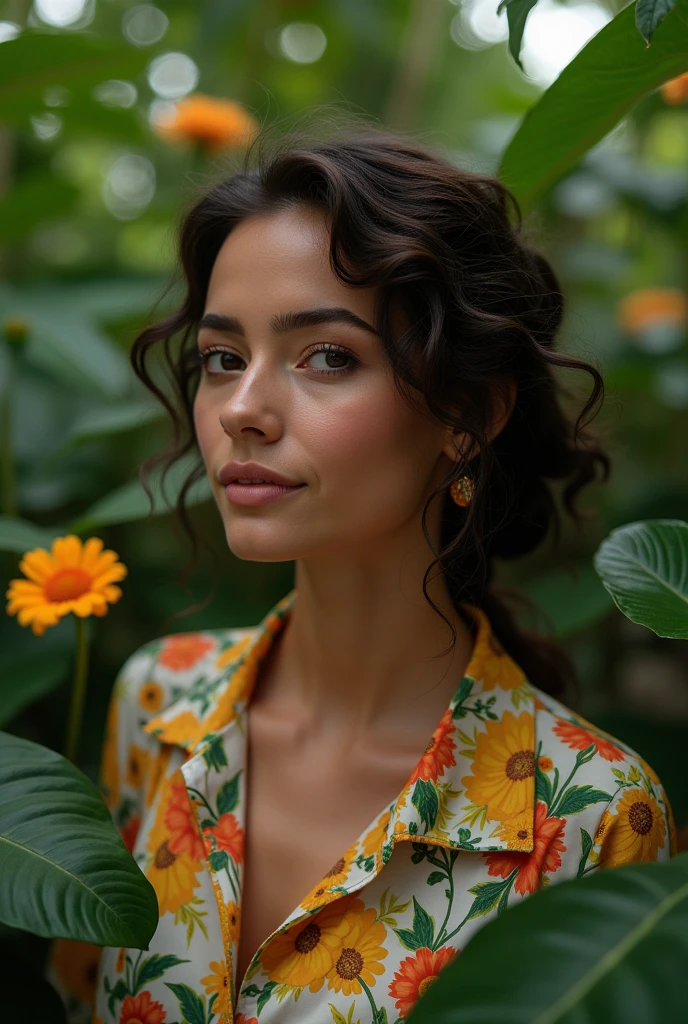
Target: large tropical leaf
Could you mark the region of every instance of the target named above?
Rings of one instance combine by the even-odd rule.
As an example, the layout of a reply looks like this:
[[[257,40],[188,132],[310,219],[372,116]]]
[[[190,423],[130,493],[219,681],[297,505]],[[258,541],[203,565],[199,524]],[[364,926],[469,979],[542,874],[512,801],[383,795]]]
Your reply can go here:
[[[659,519],[629,524],[614,530],[601,544],[594,556],[594,566],[619,609],[630,619],[653,630],[658,636],[688,639],[688,523],[678,520]]]
[[[5,516],[0,516],[0,551],[10,551],[22,554],[31,548],[40,547],[50,548],[55,537],[62,535],[66,531],[56,527],[39,527],[29,521],[17,517]]]
[[[2,59],[0,63],[0,121],[20,126],[29,115],[40,113],[43,106],[46,89],[56,86],[65,87],[74,93],[83,92],[108,79],[130,79],[145,69],[151,57],[147,51],[125,46],[123,41],[106,41],[84,33],[51,32],[26,28],[18,36],[2,43]]]
[[[676,7],[665,16],[654,32],[651,45],[647,46],[635,23],[635,5],[628,6],[594,36],[567,66],[526,116],[505,150],[497,173],[501,180],[514,191],[524,211],[533,205],[543,192],[576,164],[588,149],[604,137],[641,98],[668,80],[688,70],[688,0],[677,0]]]
[[[64,683],[68,676],[73,656],[73,645],[65,644],[61,647],[52,647],[48,649],[32,646],[29,650],[0,655],[0,729],[19,714],[24,708]]]
[[[169,513],[175,504],[183,483],[192,466],[193,459],[187,456],[181,459],[170,468],[163,481],[160,466],[152,470],[148,482],[154,501],[153,511],[149,499],[143,487],[136,478],[99,500],[69,526],[70,532],[81,533],[96,529],[104,525],[145,519],[149,516]],[[213,495],[206,475],[192,485],[184,500],[187,507],[209,500]]]
[[[447,965],[410,1014],[407,1024],[582,1024],[676,1021],[684,1019],[686,1002],[685,967],[688,956],[688,853],[664,863],[627,866],[560,883],[539,891],[480,929],[454,961]]]
[[[146,949],[157,925],[158,911],[155,891],[129,854],[95,785],[68,760],[42,746],[8,734],[0,734],[0,921],[43,937],[65,937],[98,944]]]

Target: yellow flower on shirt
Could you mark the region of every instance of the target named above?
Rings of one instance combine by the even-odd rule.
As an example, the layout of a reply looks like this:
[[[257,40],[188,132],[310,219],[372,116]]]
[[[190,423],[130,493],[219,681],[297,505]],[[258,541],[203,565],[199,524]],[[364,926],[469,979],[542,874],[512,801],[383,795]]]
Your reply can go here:
[[[174,838],[165,820],[169,808],[172,785],[182,776],[178,771],[163,783],[163,790],[158,806],[155,822],[149,834],[147,847],[149,858],[145,873],[155,890],[158,900],[160,916],[168,912],[176,913],[180,907],[191,901],[197,884],[197,873],[202,869],[201,861],[192,859],[188,852],[175,852],[170,846],[170,842],[174,843]]]
[[[213,1005],[213,1013],[218,1014],[228,1013],[229,1009],[229,981],[226,963],[222,960],[209,962],[209,968],[212,973],[200,979],[208,996],[217,995],[217,999]]]
[[[270,980],[292,986],[309,987],[310,992],[317,992],[322,986],[326,975],[338,960],[343,947],[343,939],[349,928],[342,906],[345,900],[338,900],[333,904],[325,907],[305,921],[300,921],[275,937],[260,953],[261,964]]]
[[[600,867],[614,867],[637,862],[651,862],[657,859],[658,848],[664,848],[666,829],[664,817],[656,799],[643,791],[635,788],[627,790],[618,802],[616,813],[606,811],[602,817],[595,838],[597,844],[604,838],[599,860]]]
[[[478,734],[473,763],[472,774],[462,778],[467,797],[474,805],[487,807],[487,818],[503,821],[513,817],[529,806],[533,807],[535,767],[534,734],[534,722],[531,714],[523,711],[518,717],[507,709],[500,720],[487,722],[485,732]]]
[[[368,986],[375,985],[376,976],[383,974],[385,969],[381,962],[389,953],[382,945],[386,937],[386,929],[384,924],[376,921],[376,912],[374,908],[365,909],[362,899],[354,898],[352,903],[347,896],[341,901],[349,907],[345,915],[345,920],[349,927],[341,952],[334,965],[327,974],[328,987],[347,996],[362,993],[361,979]]]

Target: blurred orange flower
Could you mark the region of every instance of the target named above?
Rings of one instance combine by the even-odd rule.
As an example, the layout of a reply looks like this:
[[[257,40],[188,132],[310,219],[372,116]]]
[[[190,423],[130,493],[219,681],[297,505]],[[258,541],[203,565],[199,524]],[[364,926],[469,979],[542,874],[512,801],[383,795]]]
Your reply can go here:
[[[47,627],[56,625],[66,614],[73,613],[81,618],[93,615],[101,617],[108,613],[108,605],[116,602],[122,595],[121,589],[113,584],[125,578],[128,571],[113,550],[103,550],[103,541],[95,536],[84,543],[74,533],[53,540],[51,551],[39,547],[26,552],[18,566],[27,578],[11,580],[6,595],[8,599],[7,611],[8,615],[17,614],[20,625],[30,626],[35,635],[43,635]]]
[[[679,105],[685,103],[688,99],[688,71],[682,74],[669,80],[662,85],[660,91],[665,102],[671,105]]]
[[[168,141],[187,143],[199,142],[208,152],[216,152],[229,147],[248,144],[258,132],[259,126],[254,117],[238,102],[196,93],[178,102],[171,114],[160,117],[154,122],[154,129],[160,137]]]
[[[648,327],[658,323],[672,323],[682,326],[688,324],[688,300],[685,293],[682,289],[670,287],[652,287],[633,291],[623,298],[617,308],[617,319],[622,328],[632,334],[641,332]]]

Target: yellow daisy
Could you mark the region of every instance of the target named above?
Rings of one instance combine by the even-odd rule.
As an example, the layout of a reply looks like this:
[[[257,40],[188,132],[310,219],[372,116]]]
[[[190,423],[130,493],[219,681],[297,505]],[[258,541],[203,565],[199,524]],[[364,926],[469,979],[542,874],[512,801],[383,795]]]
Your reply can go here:
[[[383,923],[377,922],[374,908],[365,909],[362,899],[355,898],[345,914],[345,920],[349,927],[340,955],[333,966],[327,974],[328,988],[348,996],[352,994],[360,995],[362,991],[361,980],[368,986],[374,985],[376,980],[375,975],[384,974],[384,966],[379,962],[388,955],[388,951],[381,946],[386,937],[386,929]]]
[[[213,961],[209,963],[209,968],[212,973],[200,979],[201,984],[205,986],[205,992],[209,997],[217,993],[217,998],[213,1006],[213,1012],[216,1014],[226,1014],[229,1010],[229,978],[226,964],[223,959],[222,961]]]
[[[377,853],[386,839],[390,820],[391,813],[388,809],[380,817],[375,825],[366,834],[362,842],[361,853],[367,857]]]
[[[162,706],[164,698],[164,691],[162,687],[154,681],[150,681],[144,682],[139,691],[138,698],[140,706],[146,711],[150,713],[158,712]]]
[[[171,833],[165,822],[165,816],[168,809],[172,785],[182,773],[178,772],[168,777],[165,781],[156,812],[156,819],[148,837],[147,849],[150,856],[145,873],[156,892],[160,917],[167,912],[175,913],[182,906],[190,902],[197,884],[197,874],[202,868],[200,861],[194,860],[188,852],[176,853],[170,848]]]
[[[313,909],[339,897],[340,893],[331,893],[331,889],[343,885],[347,877],[356,853],[357,844],[352,844],[326,873],[320,881],[303,900],[300,905],[305,910]]]
[[[599,866],[608,868],[639,862],[655,862],[659,848],[663,848],[665,844],[666,826],[663,814],[655,798],[639,789],[631,789],[626,791],[619,801],[616,813],[604,812],[596,833],[595,842],[600,843]]]
[[[128,784],[137,790],[141,786],[149,768],[150,756],[148,752],[142,748],[132,744],[129,749],[127,760],[125,777]]]
[[[486,731],[478,735],[471,775],[465,777],[461,780],[466,789],[466,798],[476,806],[487,807],[488,819],[508,820],[534,804],[535,751],[534,722],[531,713],[523,712],[517,717],[510,711],[506,711],[500,721],[486,723]]]
[[[101,617],[107,613],[108,605],[116,602],[122,595],[121,589],[113,584],[125,578],[128,571],[113,550],[103,550],[103,541],[95,536],[83,543],[77,535],[71,534],[54,540],[50,552],[40,547],[27,552],[19,563],[19,568],[27,578],[11,580],[6,595],[8,599],[7,614],[17,614],[20,625],[30,626],[35,635],[43,635],[48,627],[56,625],[66,614],[73,613],[81,618],[93,615]]]
[[[343,900],[338,900],[334,904],[325,907],[305,921],[300,921],[275,937],[260,953],[261,963],[270,980],[291,986],[308,987],[311,992],[317,992],[322,986],[326,975],[338,960],[342,950],[344,937],[349,929],[349,923],[344,921]]]
[[[238,943],[240,931],[240,908],[234,901],[230,900],[226,904],[227,917],[229,933],[229,939],[235,943]]]

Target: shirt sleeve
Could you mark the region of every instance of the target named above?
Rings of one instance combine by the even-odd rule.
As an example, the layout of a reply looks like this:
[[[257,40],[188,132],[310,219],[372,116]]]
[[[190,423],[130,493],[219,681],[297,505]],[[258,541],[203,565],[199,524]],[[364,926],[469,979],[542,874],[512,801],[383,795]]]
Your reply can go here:
[[[602,812],[587,858],[589,867],[610,868],[636,863],[649,863],[667,860],[677,852],[677,836],[672,811],[665,791],[656,773],[643,759],[636,755],[624,763],[625,772],[619,768],[613,768],[616,787],[611,799]]]
[[[142,732],[141,725],[162,707],[166,696],[164,689],[152,679],[151,672],[156,659],[158,642],[151,641],[139,648],[124,662],[116,677],[108,707],[99,776],[99,785],[105,802],[127,849],[132,852],[147,801],[151,799],[162,767],[163,750],[159,742]],[[50,948],[46,965],[46,977],[61,997],[65,1005],[67,1024],[91,1024],[96,979],[102,947],[70,939],[55,939]]]

